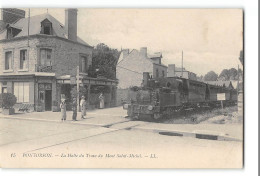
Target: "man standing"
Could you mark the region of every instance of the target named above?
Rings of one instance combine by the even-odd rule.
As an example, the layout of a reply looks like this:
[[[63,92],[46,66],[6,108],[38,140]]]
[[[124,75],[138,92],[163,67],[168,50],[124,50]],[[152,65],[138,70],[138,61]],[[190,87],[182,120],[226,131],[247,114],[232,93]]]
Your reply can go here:
[[[77,121],[77,99],[75,98],[73,98],[72,108],[73,114],[72,119],[73,121]]]
[[[86,113],[86,103],[85,96],[82,96],[80,103],[81,111],[81,119],[85,119]]]

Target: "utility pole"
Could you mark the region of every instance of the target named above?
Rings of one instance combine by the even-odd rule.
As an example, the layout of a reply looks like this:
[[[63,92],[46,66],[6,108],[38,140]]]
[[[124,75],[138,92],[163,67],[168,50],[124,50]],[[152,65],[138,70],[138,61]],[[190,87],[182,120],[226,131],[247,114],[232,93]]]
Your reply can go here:
[[[182,51],[182,69],[181,74],[183,78],[183,49]]]
[[[80,80],[79,75],[79,66],[77,66],[77,74],[76,78],[77,82],[77,110],[79,113],[79,108],[80,110],[79,105],[79,91],[80,93],[79,86],[79,80],[80,82],[79,78]]]

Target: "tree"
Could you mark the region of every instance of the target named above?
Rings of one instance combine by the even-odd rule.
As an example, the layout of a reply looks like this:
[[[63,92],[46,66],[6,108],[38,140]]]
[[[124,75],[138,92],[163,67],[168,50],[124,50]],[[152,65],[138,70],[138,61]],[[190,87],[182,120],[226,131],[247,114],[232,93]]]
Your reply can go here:
[[[79,97],[82,98],[80,97],[84,96],[88,98],[86,95],[87,95],[87,89],[84,87],[80,86],[79,89]],[[71,89],[71,93],[70,91],[71,95],[72,98],[77,98],[77,87],[75,86]]]
[[[204,77],[202,75],[200,76],[196,76],[198,81],[203,81]]]
[[[219,76],[219,80],[220,80],[224,81],[229,80],[229,70],[227,69],[223,69]]]
[[[116,77],[116,65],[119,58],[120,52],[119,53],[117,49],[112,49],[103,43],[100,43],[95,47],[93,51],[92,64],[91,69],[89,69],[89,75],[91,75],[94,77],[98,76],[94,74],[93,71],[94,71],[95,73],[96,69],[98,69],[97,75],[101,75],[111,79],[115,79]]]
[[[238,78],[238,73],[240,78],[242,75],[242,71],[240,68],[237,72],[237,69],[233,68],[229,68],[231,69],[223,69],[219,76],[218,80],[226,81],[233,80],[237,80]]]
[[[0,95],[0,108],[7,109],[11,108],[16,104],[17,100],[17,98],[15,97],[16,96],[10,93],[3,93],[1,94]]]
[[[204,80],[207,81],[216,81],[218,77],[218,75],[213,71],[208,72],[204,77]]]
[[[233,80],[237,79],[237,69],[233,68],[229,69],[229,79],[227,80]]]

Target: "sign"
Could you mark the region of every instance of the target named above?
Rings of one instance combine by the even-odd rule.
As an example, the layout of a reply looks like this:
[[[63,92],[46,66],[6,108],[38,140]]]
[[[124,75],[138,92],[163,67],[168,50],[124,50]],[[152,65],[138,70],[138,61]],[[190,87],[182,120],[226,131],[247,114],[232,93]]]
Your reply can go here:
[[[217,93],[217,100],[223,101],[221,100],[226,100],[225,93]]]
[[[71,77],[70,80],[71,85],[72,84],[76,84],[76,77]]]

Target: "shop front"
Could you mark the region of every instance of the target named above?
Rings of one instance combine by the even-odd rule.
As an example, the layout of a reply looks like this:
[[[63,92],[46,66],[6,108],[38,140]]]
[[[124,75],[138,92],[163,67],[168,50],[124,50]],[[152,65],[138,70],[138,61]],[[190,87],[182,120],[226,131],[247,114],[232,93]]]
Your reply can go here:
[[[114,107],[116,104],[116,91],[117,81],[104,78],[95,78],[85,77],[81,76],[79,81],[80,89],[80,95],[84,95],[86,98],[87,103],[89,109],[94,109],[99,108],[100,103],[99,102],[99,97],[101,93],[104,95],[105,104],[105,108]],[[76,78],[69,75],[65,75],[67,76],[62,76],[58,78],[57,79],[57,94],[59,94],[58,102],[60,102],[61,97],[66,98],[67,108],[69,111],[71,108],[72,97],[71,93],[76,90]]]

